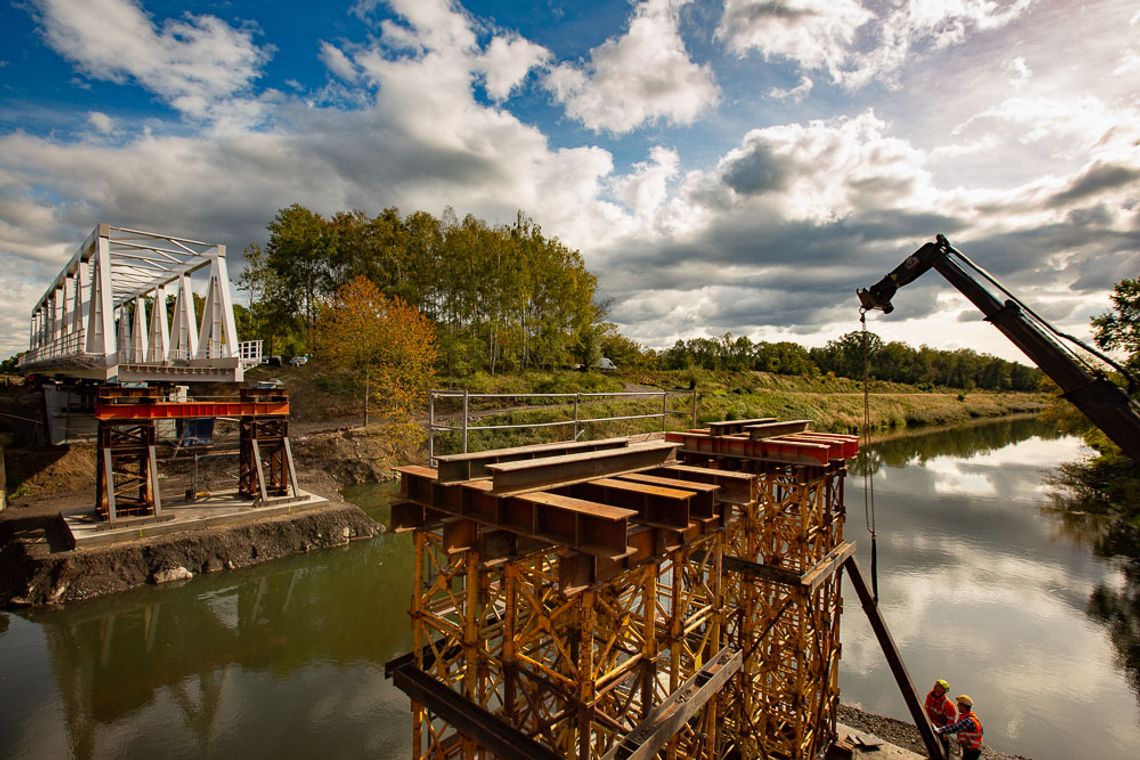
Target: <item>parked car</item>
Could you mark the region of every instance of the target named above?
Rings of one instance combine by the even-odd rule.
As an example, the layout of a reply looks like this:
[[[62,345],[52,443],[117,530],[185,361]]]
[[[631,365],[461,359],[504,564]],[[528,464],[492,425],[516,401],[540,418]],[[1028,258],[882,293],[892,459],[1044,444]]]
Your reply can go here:
[[[309,359],[309,354],[301,355],[294,356],[288,361],[292,366],[297,367],[302,366],[308,363]]]

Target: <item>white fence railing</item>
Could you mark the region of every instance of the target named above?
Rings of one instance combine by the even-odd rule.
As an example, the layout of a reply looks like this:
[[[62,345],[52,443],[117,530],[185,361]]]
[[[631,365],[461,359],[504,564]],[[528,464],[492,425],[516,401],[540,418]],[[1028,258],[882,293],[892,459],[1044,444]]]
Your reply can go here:
[[[263,355],[263,341],[259,339],[239,342],[238,347],[238,357],[243,367],[247,368],[259,365]]]

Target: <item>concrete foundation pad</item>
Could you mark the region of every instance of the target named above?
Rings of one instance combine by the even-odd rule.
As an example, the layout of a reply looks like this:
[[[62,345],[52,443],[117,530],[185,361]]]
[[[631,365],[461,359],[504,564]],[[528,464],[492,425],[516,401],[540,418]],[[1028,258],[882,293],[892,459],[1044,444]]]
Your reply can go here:
[[[327,504],[328,499],[302,490],[297,497],[278,497],[256,506],[250,500],[240,497],[236,491],[210,495],[192,502],[164,503],[161,516],[154,517],[122,518],[113,525],[99,518],[93,510],[60,513],[74,549],[107,545],[172,533],[261,521],[268,518],[299,512]]]

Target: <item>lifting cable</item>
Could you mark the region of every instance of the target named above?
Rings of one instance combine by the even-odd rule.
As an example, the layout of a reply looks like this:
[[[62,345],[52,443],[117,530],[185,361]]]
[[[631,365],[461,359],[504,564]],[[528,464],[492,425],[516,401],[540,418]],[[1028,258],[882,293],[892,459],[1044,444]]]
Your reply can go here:
[[[877,604],[879,597],[877,571],[877,538],[875,514],[874,485],[873,471],[869,459],[869,448],[871,432],[871,422],[869,392],[869,367],[870,361],[869,338],[865,317],[866,309],[860,308],[860,315],[863,355],[863,405],[862,440],[860,448],[860,456],[864,485],[864,508],[866,529],[871,538],[871,576],[873,597]]]

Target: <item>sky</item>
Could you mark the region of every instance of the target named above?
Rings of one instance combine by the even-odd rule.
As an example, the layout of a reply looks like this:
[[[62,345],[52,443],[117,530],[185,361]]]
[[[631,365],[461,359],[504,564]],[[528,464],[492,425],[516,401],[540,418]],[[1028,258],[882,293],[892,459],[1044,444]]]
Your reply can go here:
[[[1107,310],[1113,283],[1140,274],[1140,7],[1133,2],[1042,0],[731,0],[347,1],[15,0],[0,11],[0,357],[26,348],[30,310],[83,239],[101,222],[226,244],[235,271],[246,245],[267,240],[266,226],[278,210],[296,202],[327,215],[343,209],[471,213],[491,224],[512,223],[520,210],[584,257],[621,332],[651,348],[723,333],[816,345],[859,328],[856,289],[875,282],[940,231],[1057,327],[1087,337],[1089,317]],[[894,314],[869,316],[869,327],[885,339],[1021,357],[948,283],[931,273],[898,293]]]

